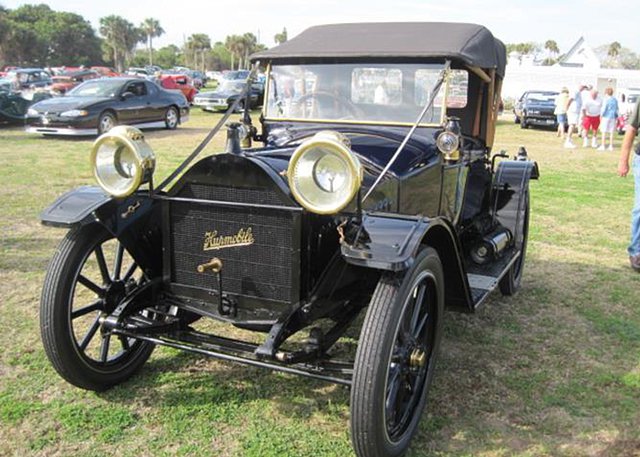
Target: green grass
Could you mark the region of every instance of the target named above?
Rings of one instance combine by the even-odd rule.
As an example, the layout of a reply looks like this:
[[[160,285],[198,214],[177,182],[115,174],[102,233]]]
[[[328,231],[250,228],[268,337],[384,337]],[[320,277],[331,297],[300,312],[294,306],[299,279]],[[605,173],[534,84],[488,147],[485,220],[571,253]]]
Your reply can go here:
[[[626,250],[634,182],[616,177],[617,153],[599,153],[590,149],[564,150],[552,131],[523,130],[506,119],[498,125],[495,148],[514,153],[521,144],[540,165],[541,179],[531,185],[532,211],[530,241],[522,291],[512,299],[495,294],[476,315],[447,314],[441,355],[428,407],[409,456],[640,456],[640,275],[629,270]],[[0,129],[0,176],[3,187],[0,226],[0,298],[0,456],[62,455],[85,456],[353,456],[348,436],[349,394],[345,388],[212,360],[167,349],[158,349],[140,374],[124,384],[101,394],[82,391],[65,383],[50,366],[41,347],[38,325],[39,293],[48,262],[63,231],[40,226],[37,214],[60,194],[76,186],[94,183],[87,158],[92,140],[52,139],[26,135],[19,128]],[[220,116],[193,111],[191,121],[172,133],[160,130],[145,133],[158,158],[158,178],[166,176],[200,141]],[[219,134],[207,152],[221,150],[225,139]]]

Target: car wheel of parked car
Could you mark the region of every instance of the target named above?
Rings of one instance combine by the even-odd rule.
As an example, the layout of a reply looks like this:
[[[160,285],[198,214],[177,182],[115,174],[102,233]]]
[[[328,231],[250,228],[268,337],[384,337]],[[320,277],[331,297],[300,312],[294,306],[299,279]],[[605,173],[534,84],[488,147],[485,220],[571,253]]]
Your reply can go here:
[[[352,441],[359,457],[400,456],[406,451],[418,425],[432,380],[442,332],[442,318],[444,306],[444,283],[442,265],[435,249],[425,248],[417,257],[412,267],[401,280],[396,277],[382,276],[371,300],[362,328],[354,366],[353,382],[351,392],[351,427]]]
[[[238,112],[243,112],[244,110],[245,105],[245,101],[243,100],[241,100],[236,107],[235,111],[233,112],[240,113]]]
[[[174,107],[169,107],[166,111],[164,116],[166,128],[170,130],[176,129],[179,122],[179,117],[177,109]]]
[[[99,224],[90,224],[71,229],[62,241],[48,268],[41,299],[40,324],[45,351],[57,372],[69,382],[81,388],[99,391],[124,381],[133,375],[147,360],[154,348],[153,344],[101,331],[102,319],[119,305],[124,297],[143,285],[147,279],[121,244]]]
[[[516,242],[516,246],[521,250],[520,255],[499,283],[499,287],[502,294],[508,296],[515,294],[521,285],[522,274],[525,261],[528,240],[529,218],[529,194],[527,190],[523,201],[524,207],[521,211],[519,222],[519,228],[521,235]]]
[[[517,115],[515,115],[514,120],[515,124],[520,124],[521,120],[520,119]]]
[[[117,121],[116,120],[115,115],[109,112],[105,112],[99,117],[98,126],[98,132],[100,135],[107,132],[117,125]]]
[[[527,129],[529,128],[529,124],[527,123],[526,118],[523,117],[520,122],[520,125],[521,129]]]

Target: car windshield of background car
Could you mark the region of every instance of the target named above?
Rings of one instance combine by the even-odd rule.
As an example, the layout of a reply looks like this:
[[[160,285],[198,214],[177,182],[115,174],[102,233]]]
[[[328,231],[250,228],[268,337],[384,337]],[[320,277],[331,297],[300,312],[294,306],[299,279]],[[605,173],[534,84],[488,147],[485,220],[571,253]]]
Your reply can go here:
[[[243,89],[247,81],[241,80],[224,80],[217,91],[223,92],[234,93],[240,93]]]
[[[266,119],[276,119],[335,121],[352,122],[413,124],[430,97],[443,69],[442,64],[319,64],[315,65],[275,65],[270,70],[266,112]],[[468,72],[462,70],[451,70],[447,91],[441,88],[436,95],[435,102],[422,119],[422,125],[441,124],[444,115],[443,104],[444,94],[448,93],[447,106],[461,108],[467,105]]]
[[[122,85],[122,81],[98,80],[90,80],[78,86],[68,93],[69,96],[88,97],[111,97],[116,95]]]
[[[555,104],[556,98],[558,94],[553,92],[532,92],[527,96],[527,100],[534,103],[547,104]]]

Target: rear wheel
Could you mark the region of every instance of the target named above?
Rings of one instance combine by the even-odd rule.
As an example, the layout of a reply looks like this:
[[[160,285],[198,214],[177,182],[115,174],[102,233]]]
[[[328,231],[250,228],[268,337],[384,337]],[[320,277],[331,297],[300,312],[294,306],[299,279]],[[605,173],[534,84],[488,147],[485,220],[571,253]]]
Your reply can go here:
[[[521,211],[519,223],[519,233],[516,242],[516,247],[520,249],[520,254],[518,258],[505,275],[499,282],[499,287],[502,294],[507,296],[514,295],[520,287],[526,254],[528,238],[529,216],[529,194],[527,189],[523,202],[524,207]]]
[[[411,269],[401,281],[385,275],[380,279],[369,306],[362,328],[354,366],[354,374],[351,395],[351,437],[358,457],[376,457],[399,456],[405,453],[418,427],[434,372],[436,359],[442,333],[442,317],[444,305],[444,282],[441,262],[435,250],[426,247],[418,256]]]
[[[152,344],[125,337],[101,332],[101,320],[119,305],[125,296],[144,284],[147,279],[120,243],[101,226],[95,223],[71,229],[62,241],[48,268],[41,297],[40,320],[41,334],[46,354],[59,374],[70,383],[85,389],[100,391],[124,381],[134,374],[147,360],[154,348]]]

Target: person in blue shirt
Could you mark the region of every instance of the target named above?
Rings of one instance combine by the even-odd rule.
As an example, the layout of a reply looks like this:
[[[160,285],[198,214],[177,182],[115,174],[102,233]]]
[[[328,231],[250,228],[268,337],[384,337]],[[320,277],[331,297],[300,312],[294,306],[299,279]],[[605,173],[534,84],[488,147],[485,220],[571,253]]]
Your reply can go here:
[[[601,138],[601,144],[598,150],[603,151],[607,149],[613,152],[613,140],[618,114],[618,104],[617,100],[613,95],[613,90],[610,86],[605,89],[605,99],[602,106],[601,115],[600,129],[602,137]],[[609,138],[609,145],[606,149],[606,141],[607,133]]]

